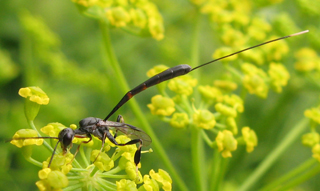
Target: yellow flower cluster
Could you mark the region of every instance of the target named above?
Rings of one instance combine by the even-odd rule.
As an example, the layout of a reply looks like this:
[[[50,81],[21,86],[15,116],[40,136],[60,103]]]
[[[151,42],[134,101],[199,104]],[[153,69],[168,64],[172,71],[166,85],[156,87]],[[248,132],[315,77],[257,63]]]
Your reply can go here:
[[[201,85],[196,88],[197,81],[190,76],[186,75],[178,78],[171,79],[167,84],[168,89],[175,93],[176,97],[170,98],[163,88],[162,95],[157,95],[153,97],[148,105],[153,115],[158,115],[164,120],[170,123],[171,126],[177,128],[185,128],[190,127],[200,131],[205,130],[212,130],[218,133],[214,141],[207,141],[211,147],[216,147],[221,153],[223,157],[230,157],[232,156],[231,152],[237,150],[237,144],[246,145],[247,149],[247,152],[252,152],[257,145],[257,138],[253,130],[249,129],[249,127],[244,127],[242,130],[242,136],[235,138],[234,136],[238,134],[238,128],[236,120],[238,114],[244,112],[244,104],[242,99],[238,96],[234,94],[229,93],[237,88],[237,84],[231,81],[223,80],[215,81],[214,86],[206,85]],[[203,99],[201,100],[200,109],[196,109],[192,102],[191,104],[188,98],[192,96],[195,90],[198,90]],[[157,66],[148,72],[148,76],[151,77],[168,68],[162,65],[161,66]],[[208,108],[210,105],[214,105],[215,112],[211,112]],[[238,139],[241,140],[238,144]]]
[[[89,15],[94,18],[107,18],[109,22],[112,26],[124,28],[127,31],[143,36],[148,33],[156,40],[160,40],[164,38],[164,30],[163,21],[162,17],[157,8],[156,5],[148,0],[144,1],[120,0],[115,1],[93,0],[71,0],[75,3],[87,14],[84,15]]]

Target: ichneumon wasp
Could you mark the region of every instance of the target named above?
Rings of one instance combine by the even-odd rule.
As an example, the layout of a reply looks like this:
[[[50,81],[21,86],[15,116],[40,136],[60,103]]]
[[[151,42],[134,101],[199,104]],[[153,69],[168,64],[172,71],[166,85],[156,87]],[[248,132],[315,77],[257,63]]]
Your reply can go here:
[[[124,123],[123,117],[119,115],[116,122],[108,120],[118,109],[135,95],[150,87],[160,83],[188,73],[199,68],[209,64],[223,59],[240,53],[266,44],[290,37],[300,35],[308,32],[308,30],[301,32],[279,38],[268,41],[242,50],[233,53],[192,68],[186,64],[179,65],[168,69],[150,78],[126,93],[118,103],[104,119],[90,117],[83,119],[79,122],[80,127],[78,129],[74,130],[70,128],[66,128],[60,131],[58,137],[28,137],[14,138],[11,140],[30,139],[57,139],[58,141],[53,151],[48,167],[50,167],[53,158],[58,144],[60,144],[64,155],[67,153],[67,148],[72,145],[72,141],[74,137],[81,138],[89,138],[89,141],[84,141],[81,143],[89,143],[92,139],[93,135],[102,141],[100,152],[103,150],[106,138],[107,138],[114,144],[118,146],[122,146],[135,144],[139,144],[137,151],[135,152],[134,159],[135,164],[138,165],[141,157],[141,146],[148,146],[152,141],[149,135],[143,131],[129,124]],[[127,136],[132,139],[125,143],[118,143],[116,140],[118,130]],[[111,134],[110,130],[115,130],[115,135]],[[75,154],[77,153],[81,144],[80,143]]]

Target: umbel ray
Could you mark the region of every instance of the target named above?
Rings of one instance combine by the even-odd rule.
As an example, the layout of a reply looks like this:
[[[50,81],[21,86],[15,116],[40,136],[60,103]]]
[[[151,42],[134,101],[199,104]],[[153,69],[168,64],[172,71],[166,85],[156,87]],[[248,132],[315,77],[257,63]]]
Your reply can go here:
[[[127,145],[138,144],[138,148],[134,156],[134,161],[137,166],[139,164],[141,156],[141,146],[148,146],[152,141],[148,134],[136,127],[124,122],[123,118],[119,115],[116,121],[108,121],[109,117],[113,115],[118,109],[135,95],[150,87],[160,83],[188,73],[192,71],[212,63],[248,50],[273,42],[294,36],[295,36],[309,32],[308,30],[275,39],[244,49],[222,57],[203,64],[193,68],[186,64],[178,65],[168,69],[150,78],[126,93],[116,106],[112,110],[105,119],[90,117],[82,119],[79,123],[79,128],[74,130],[70,128],[66,128],[60,131],[58,137],[26,137],[14,138],[11,140],[32,139],[57,139],[58,141],[53,151],[48,167],[50,167],[53,158],[58,144],[60,143],[63,153],[66,154],[68,147],[72,145],[72,141],[74,137],[81,138],[89,138],[89,141],[84,141],[81,143],[89,143],[92,139],[93,135],[102,141],[102,145],[99,154],[102,152],[107,137],[114,145],[123,146]],[[125,143],[118,143],[115,138],[116,138],[119,131],[128,136],[131,140]],[[109,130],[113,130],[115,133],[113,136]],[[77,153],[81,144],[80,143],[75,154]]]

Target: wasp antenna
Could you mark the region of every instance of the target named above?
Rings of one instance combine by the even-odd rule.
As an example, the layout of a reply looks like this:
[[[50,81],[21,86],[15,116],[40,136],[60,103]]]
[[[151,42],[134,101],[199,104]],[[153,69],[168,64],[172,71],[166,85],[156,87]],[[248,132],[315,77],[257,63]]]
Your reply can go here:
[[[309,32],[309,30],[304,30],[306,31],[303,31],[289,35],[289,37],[295,36]]]
[[[309,32],[309,30],[304,30],[306,31],[303,31],[296,33],[286,36],[271,40],[265,42],[254,46],[250,47],[244,49],[233,53],[216,59],[211,61],[198,66],[191,69],[191,71],[192,71],[201,67],[209,64],[223,59],[240,53],[257,47],[273,42],[287,38],[294,36],[295,36]]]

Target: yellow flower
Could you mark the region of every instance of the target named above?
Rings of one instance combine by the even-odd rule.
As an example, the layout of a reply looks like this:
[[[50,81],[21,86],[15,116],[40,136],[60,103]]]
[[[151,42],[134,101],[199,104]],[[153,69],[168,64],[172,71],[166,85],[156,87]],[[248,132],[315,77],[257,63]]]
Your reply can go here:
[[[237,148],[237,141],[234,137],[231,131],[225,130],[221,131],[220,130],[217,136],[216,139],[215,138],[218,148],[219,152],[221,152],[222,157],[226,158],[231,157],[232,157],[231,151],[235,151]]]
[[[317,144],[319,143],[320,139],[320,137],[318,133],[316,132],[313,132],[305,134],[302,136],[302,144],[308,147],[312,147]]]
[[[306,72],[318,69],[319,71],[320,67],[320,59],[317,54],[316,51],[310,48],[302,48],[297,53],[296,51],[295,56],[298,61],[295,64],[294,66],[296,70],[303,72]]]
[[[68,186],[69,182],[68,183],[68,179],[66,175],[59,171],[51,171],[48,175],[47,180],[51,187],[55,189],[63,188],[67,186]]]
[[[217,103],[215,106],[216,111],[222,114],[223,115],[235,118],[237,116],[237,112],[235,108],[229,106],[222,103]]]
[[[235,118],[231,117],[227,117],[226,121],[227,129],[231,131],[234,135],[238,134],[238,128],[236,123]]]
[[[152,103],[147,105],[151,111],[152,114],[155,115],[166,116],[170,116],[175,110],[174,105],[175,107],[175,104],[172,99],[164,97],[161,95],[157,95],[153,97],[152,96],[151,102]]]
[[[185,128],[189,123],[189,118],[187,114],[185,113],[174,113],[170,121],[170,125],[173,127],[178,128]]]
[[[136,183],[134,181],[123,179],[119,180],[121,181],[116,181],[117,191],[138,191],[138,189],[136,187]]]
[[[93,150],[91,153],[90,161],[95,161],[94,164],[99,170],[104,171],[108,171],[114,167],[114,162],[105,152],[101,152],[100,154],[100,150]],[[99,155],[97,159],[97,157],[98,153]]]
[[[182,95],[186,95],[188,96],[192,94],[193,92],[193,86],[194,88],[197,84],[197,79],[192,78],[190,75],[185,75],[173,79],[169,81],[168,86],[170,90],[178,94]]]
[[[281,64],[275,63],[271,63],[269,67],[269,69],[268,73],[270,77],[271,81],[271,86],[274,90],[275,92],[280,93],[282,92],[282,87],[287,85],[287,83],[290,77],[290,75],[286,68]]]
[[[193,114],[193,122],[197,127],[205,129],[211,129],[215,126],[216,122],[215,117],[210,111],[206,110],[198,110],[197,112]]]
[[[319,124],[320,124],[320,108],[318,107],[316,108],[312,108],[305,111],[304,114],[307,118],[309,118],[315,122]]]
[[[244,140],[246,144],[246,149],[248,153],[252,152],[257,145],[258,140],[256,135],[255,132],[248,127],[243,127],[241,131],[242,131],[242,133]]]
[[[49,103],[49,99],[45,92],[41,89],[38,87],[37,87],[31,86],[33,87],[20,88],[19,93],[19,95],[25,98],[28,98],[30,101],[35,102],[40,105],[47,105]]]
[[[149,173],[151,177],[151,178],[155,180],[162,185],[162,189],[166,191],[171,191],[172,189],[172,180],[168,173],[165,171],[161,169],[158,170],[158,173],[154,173],[156,172],[152,169],[152,171],[151,169]]]
[[[242,79],[244,87],[248,90],[249,93],[254,94],[262,98],[266,98],[268,93],[268,86],[266,83],[267,79],[268,81],[267,75],[264,71],[251,64],[246,63],[241,66],[242,71],[246,74],[244,75],[243,80]]]
[[[320,162],[320,144],[317,144],[313,146],[312,151],[313,155],[311,156],[316,159]]]
[[[43,143],[43,139],[22,139],[20,138],[33,137],[38,137],[38,135],[36,131],[31,129],[20,129],[14,134],[13,139],[13,140],[9,142],[14,145],[15,145],[20,148],[24,146],[31,145],[42,145]],[[15,139],[17,140],[14,140]]]
[[[158,65],[154,67],[147,72],[147,76],[150,77],[152,77],[162,72],[167,69],[168,69],[168,67],[164,65]]]
[[[130,15],[127,10],[126,11],[123,7],[119,6],[120,7],[114,7],[108,10],[107,9],[106,15],[111,24],[117,27],[123,27],[127,25],[130,21],[131,19]]]
[[[228,47],[222,47],[217,49],[216,49],[212,56],[214,58],[212,59],[217,59],[230,54],[234,52],[234,50],[232,48]],[[228,62],[233,61],[237,59],[238,59],[238,55],[235,55],[228,57],[220,61],[224,62]]]
[[[211,101],[220,101],[222,98],[222,92],[218,88],[207,85],[205,86],[199,86],[198,89],[201,95],[205,98],[206,98]]]
[[[237,84],[234,82],[227,80],[215,80],[214,82],[214,86],[222,90],[227,91],[229,92],[237,89]]]

